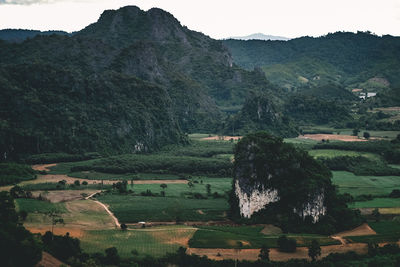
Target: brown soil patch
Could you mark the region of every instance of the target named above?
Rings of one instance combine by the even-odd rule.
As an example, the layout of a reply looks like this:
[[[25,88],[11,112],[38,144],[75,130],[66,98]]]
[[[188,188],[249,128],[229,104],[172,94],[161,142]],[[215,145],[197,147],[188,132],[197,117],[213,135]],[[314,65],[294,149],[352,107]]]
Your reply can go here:
[[[42,253],[42,257],[41,261],[35,266],[53,267],[58,267],[62,265],[63,266],[70,266],[68,265],[67,265],[51,255],[51,254],[48,253],[43,251]]]
[[[366,222],[358,227],[354,228],[354,229],[335,234],[335,236],[343,237],[348,236],[357,236],[372,235],[376,235],[376,233]]]
[[[181,246],[188,247],[189,240],[197,229],[195,228],[181,228],[179,229],[158,228],[154,229],[144,229],[139,231],[145,231],[152,235],[152,237],[161,243],[168,244],[176,244]]]
[[[18,185],[22,186],[27,184],[50,183],[56,183],[64,179],[68,184],[73,184],[77,179],[81,183],[85,181],[89,184],[113,184],[118,182],[120,180],[94,180],[79,178],[70,177],[66,175],[58,174],[56,175],[50,174],[46,175],[38,175],[38,178],[34,180],[24,181],[18,184]],[[134,181],[134,184],[163,184],[161,183],[170,184],[188,184],[188,180],[172,179],[170,180],[138,180]],[[8,191],[14,186],[3,186],[5,187],[0,187],[0,191]]]
[[[36,191],[32,192],[34,197],[36,197],[40,194],[51,202],[53,203],[71,201],[83,199],[87,198],[85,197],[92,194],[98,192],[98,190],[64,190],[60,191],[56,190],[58,191]]]
[[[375,108],[374,110],[382,111],[385,112],[383,111],[394,112],[400,112],[400,107],[387,107],[385,108]]]
[[[84,235],[84,231],[82,229],[69,227],[60,227],[56,226],[55,228],[54,226],[53,233],[56,235],[66,235],[67,231],[70,235],[70,236],[79,238],[83,236]],[[46,227],[35,227],[25,226],[26,229],[33,233],[37,233],[44,234],[48,231],[51,231],[51,227],[50,225]]]
[[[237,140],[242,138],[242,136],[213,136],[209,137],[202,138],[199,140],[207,140],[205,141],[211,140],[230,141],[232,139],[236,141]]]
[[[208,249],[192,248],[188,248],[187,251],[188,254],[194,254],[202,256],[206,256],[211,259],[217,260],[228,259],[249,260],[253,261],[257,260],[260,250],[258,249],[244,249],[240,250],[230,249]],[[331,253],[344,253],[350,251],[355,251],[356,253],[363,254],[367,253],[367,244],[349,244],[345,245],[341,245],[321,246],[321,256],[325,257]],[[296,248],[296,252],[292,253],[287,253],[281,252],[276,249],[270,249],[270,259],[274,261],[286,261],[292,259],[309,259],[308,252],[308,248],[304,247]],[[219,254],[222,256],[217,256]]]
[[[365,139],[361,139],[356,136],[345,135],[325,134],[304,134],[306,135],[301,135],[297,138],[304,139],[310,139],[320,141],[323,139],[326,140],[335,140],[352,142],[363,141],[368,141]],[[369,138],[372,139],[374,138]]]
[[[38,171],[50,171],[50,169],[48,168],[50,168],[57,165],[58,164],[54,163],[52,164],[44,164],[32,165],[31,168]]]
[[[265,225],[265,226],[261,232],[262,233],[267,235],[278,234],[282,233],[282,230],[280,228],[273,225]]]

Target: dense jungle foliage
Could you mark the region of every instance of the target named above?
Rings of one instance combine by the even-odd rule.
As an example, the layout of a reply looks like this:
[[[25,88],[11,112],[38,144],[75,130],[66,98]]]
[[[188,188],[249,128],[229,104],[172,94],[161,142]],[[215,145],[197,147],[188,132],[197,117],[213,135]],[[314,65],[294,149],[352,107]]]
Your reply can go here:
[[[21,43],[0,42],[0,144],[1,160],[7,160],[21,153],[32,154],[54,152],[79,153],[88,152],[115,153],[152,151],[168,144],[183,144],[187,142],[185,132],[215,132],[223,117],[224,110],[239,110],[250,91],[263,91],[273,99],[279,99],[280,90],[272,87],[262,72],[244,70],[234,65],[228,52],[221,42],[183,27],[170,13],[154,8],[146,12],[132,6],[115,10],[105,11],[97,22],[70,36],[60,35],[38,35]]]

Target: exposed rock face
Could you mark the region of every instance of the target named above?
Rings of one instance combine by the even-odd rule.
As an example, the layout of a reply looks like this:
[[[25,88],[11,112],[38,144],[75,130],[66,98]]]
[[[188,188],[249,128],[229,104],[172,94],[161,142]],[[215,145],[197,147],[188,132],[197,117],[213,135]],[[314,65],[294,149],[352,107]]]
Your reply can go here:
[[[253,213],[258,211],[262,209],[270,203],[278,201],[279,199],[277,190],[269,189],[265,189],[263,185],[260,184],[261,190],[253,190],[249,193],[243,191],[239,185],[238,179],[235,184],[235,192],[239,200],[240,210],[242,216],[246,218],[250,218]]]
[[[240,186],[239,180],[236,180],[235,185],[235,193],[238,198],[239,202],[240,212],[242,216],[246,218],[250,218],[254,213],[265,208],[268,204],[276,202],[280,199],[277,189],[270,188],[266,188],[261,184],[257,184],[252,187],[246,186],[244,188]],[[327,210],[324,204],[324,198],[325,198],[323,193],[319,193],[314,196],[310,201],[302,204],[300,209],[296,209],[292,210],[304,219],[308,216],[311,216],[314,223],[318,221],[321,216],[325,215]]]
[[[294,212],[301,216],[304,220],[307,216],[311,216],[314,223],[318,221],[320,217],[326,214],[327,210],[326,206],[324,204],[324,197],[325,199],[324,193],[320,193],[315,195],[309,202],[305,203],[302,205],[302,209],[298,210],[294,209]]]

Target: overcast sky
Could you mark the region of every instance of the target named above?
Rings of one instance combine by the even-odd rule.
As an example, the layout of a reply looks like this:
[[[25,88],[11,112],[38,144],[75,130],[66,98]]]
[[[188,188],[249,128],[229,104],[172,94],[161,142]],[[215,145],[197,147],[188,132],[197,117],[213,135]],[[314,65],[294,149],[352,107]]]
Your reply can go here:
[[[232,36],[241,36],[256,33],[261,33],[288,37],[311,36],[318,36],[337,31],[370,31],[379,35],[386,34],[400,36],[400,0],[249,0],[245,1],[241,0],[137,0],[0,0],[0,29],[10,28],[75,31],[79,30],[96,21],[104,9],[115,9],[127,5],[136,5],[145,10],[154,7],[158,7],[170,12],[184,25],[191,29],[202,32],[214,38],[224,38]]]

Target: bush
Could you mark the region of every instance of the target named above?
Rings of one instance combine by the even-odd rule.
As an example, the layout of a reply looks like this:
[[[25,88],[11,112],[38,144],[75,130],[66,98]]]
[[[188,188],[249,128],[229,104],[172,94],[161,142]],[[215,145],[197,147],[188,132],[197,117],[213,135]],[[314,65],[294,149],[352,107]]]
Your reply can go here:
[[[36,178],[35,172],[30,166],[21,164],[9,163],[0,163],[0,186],[13,184],[18,183],[21,181],[27,180],[31,180]]]
[[[277,241],[279,251],[286,252],[290,252],[288,253],[294,252],[296,251],[297,243],[295,239],[287,238],[287,236],[285,235],[283,235],[279,237]]]

